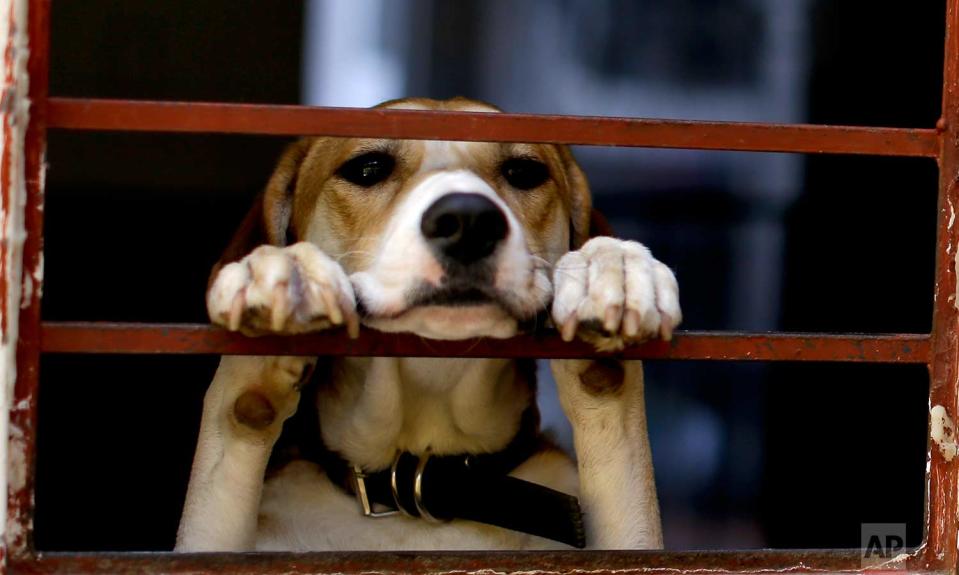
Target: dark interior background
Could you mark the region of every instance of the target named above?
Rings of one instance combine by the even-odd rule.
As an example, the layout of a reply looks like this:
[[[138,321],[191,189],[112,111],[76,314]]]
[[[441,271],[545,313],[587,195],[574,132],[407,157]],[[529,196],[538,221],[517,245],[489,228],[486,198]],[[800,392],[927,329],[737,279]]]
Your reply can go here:
[[[857,547],[862,523],[905,523],[911,546],[922,539],[928,379],[924,367],[649,362],[648,402],[667,546],[674,549],[728,547]],[[656,171],[655,155],[644,173],[607,169],[600,152],[582,151],[599,205],[623,234],[641,239],[678,272],[687,329],[740,329],[751,309],[771,297],[774,311],[762,329],[925,333],[930,329],[935,231],[936,170],[933,161],[829,156],[806,158],[796,176],[797,197],[777,206],[745,196],[721,172]],[[287,141],[278,138],[210,135],[100,134],[56,131],[49,134],[43,315],[46,320],[205,321],[203,295],[208,271]],[[46,355],[41,364],[35,542],[40,550],[160,550],[172,547],[189,472],[203,394],[216,366],[217,357],[93,357]],[[293,103],[301,101],[302,42],[308,21],[301,3],[207,0],[151,2],[88,0],[55,3],[53,11],[51,94],[71,96]],[[809,1],[805,14],[802,121],[931,128],[939,115],[944,5],[941,1],[910,3]],[[623,16],[598,49],[587,30],[573,44],[600,71],[635,77],[655,76],[694,86],[720,78],[748,82],[753,43],[767,40],[742,2],[711,0],[608,2],[604,4]],[[402,48],[412,55],[403,88],[409,95],[497,97],[504,84],[522,94],[524,76],[497,76],[496,58],[479,61],[491,4],[478,1],[411,0],[393,5],[414,15],[411,26],[433,30]],[[769,220],[781,223],[783,248],[772,287],[744,303],[730,277],[756,263],[737,249],[740,231]],[[712,24],[693,31],[680,50],[663,48],[678,5]],[[548,105],[519,99],[522,111],[552,111]],[[537,28],[536,18],[515,17],[515,26]],[[573,10],[572,0],[556,3]]]

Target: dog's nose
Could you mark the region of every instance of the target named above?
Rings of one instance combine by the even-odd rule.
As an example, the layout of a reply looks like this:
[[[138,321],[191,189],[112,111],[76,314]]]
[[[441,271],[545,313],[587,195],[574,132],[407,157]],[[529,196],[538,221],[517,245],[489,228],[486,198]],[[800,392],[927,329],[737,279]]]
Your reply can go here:
[[[447,257],[462,264],[468,264],[489,256],[500,242],[508,235],[508,226],[506,218],[501,209],[488,198],[480,194],[468,193],[450,193],[437,200],[424,212],[421,222],[421,232],[431,246]]]

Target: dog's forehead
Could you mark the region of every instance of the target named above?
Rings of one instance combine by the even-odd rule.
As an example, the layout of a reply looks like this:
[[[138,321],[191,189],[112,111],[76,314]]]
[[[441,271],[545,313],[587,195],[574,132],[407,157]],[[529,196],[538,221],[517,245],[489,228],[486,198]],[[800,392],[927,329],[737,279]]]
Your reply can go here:
[[[550,162],[549,154],[539,146],[530,144],[454,141],[406,141],[402,143],[417,151],[420,158],[418,171],[429,172],[445,169],[456,169],[461,168],[476,169],[482,172],[499,165],[507,157],[520,157],[538,159],[545,162]]]
[[[407,141],[399,142],[402,146],[415,151],[421,156],[420,170],[426,172],[447,168],[468,166],[486,161],[494,161],[503,155],[503,149],[516,146],[485,142],[445,141]],[[448,100],[437,100],[422,98],[412,98],[387,102],[378,107],[390,109],[409,110],[434,110],[485,113],[499,113],[500,110],[489,104],[464,98],[455,98]],[[511,152],[536,155],[532,149],[524,149],[523,152]]]
[[[317,140],[315,159],[326,158],[326,162],[315,161],[314,165],[324,167],[327,174],[331,173],[345,161],[368,152],[384,152],[398,156],[404,164],[413,170],[404,172],[404,177],[441,170],[468,169],[487,175],[509,157],[521,157],[539,160],[550,166],[558,174],[565,169],[561,155],[555,146],[548,144],[416,140],[401,140],[362,138],[322,138]],[[459,97],[446,100],[437,100],[425,98],[410,98],[385,102],[375,107],[379,109],[452,111],[482,113],[502,113],[495,106],[479,101]]]
[[[432,110],[487,113],[500,113],[501,110],[490,104],[465,98],[455,98],[448,100],[438,100],[423,98],[410,98],[407,99],[388,101],[376,107],[379,108],[409,110]]]

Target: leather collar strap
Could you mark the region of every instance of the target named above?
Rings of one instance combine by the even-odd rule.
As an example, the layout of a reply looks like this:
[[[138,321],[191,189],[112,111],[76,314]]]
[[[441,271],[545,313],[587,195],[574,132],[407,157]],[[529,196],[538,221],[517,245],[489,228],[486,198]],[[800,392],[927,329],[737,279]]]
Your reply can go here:
[[[540,444],[534,433],[525,433],[521,424],[521,431],[505,449],[494,454],[432,456],[428,453],[419,456],[406,452],[399,453],[390,468],[373,472],[365,472],[351,466],[339,456],[329,451],[323,465],[330,479],[357,497],[365,514],[374,517],[398,512],[432,521],[463,519],[489,524],[562,542],[577,548],[585,548],[585,531],[578,500],[574,497],[534,483],[509,476],[509,472],[536,452]],[[391,510],[387,512],[377,511],[383,508]]]

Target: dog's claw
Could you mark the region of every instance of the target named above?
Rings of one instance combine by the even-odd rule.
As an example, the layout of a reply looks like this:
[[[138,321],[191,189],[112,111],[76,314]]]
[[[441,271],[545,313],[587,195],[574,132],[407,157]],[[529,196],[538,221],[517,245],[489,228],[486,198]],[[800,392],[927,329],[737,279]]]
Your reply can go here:
[[[628,338],[633,338],[639,333],[640,317],[638,312],[629,308],[624,314],[623,319],[623,334]]]
[[[672,340],[674,320],[668,313],[661,312],[660,311],[662,319],[660,326],[660,335],[663,340],[668,342]]]
[[[239,329],[242,318],[245,305],[245,296],[243,291],[239,291],[234,297],[232,301],[229,313],[227,325],[230,331],[236,331]]]
[[[324,305],[324,301],[321,294],[321,288],[312,282],[305,282],[303,297],[306,308],[310,310],[322,309]],[[315,314],[309,319],[313,320],[324,317],[322,314]]]
[[[573,314],[564,322],[561,328],[561,336],[564,341],[569,342],[574,339],[579,322],[576,314]]]
[[[359,337],[360,329],[360,320],[356,313],[349,311],[346,315],[346,327],[348,336],[352,339],[356,339]]]
[[[622,318],[623,309],[621,305],[612,305],[606,308],[603,326],[606,331],[610,333],[614,333],[618,332]]]
[[[352,300],[342,293],[340,295],[340,308],[343,312],[347,333],[351,339],[355,339],[359,337],[360,329],[360,319]]]
[[[332,324],[337,325],[343,324],[343,314],[341,308],[334,295],[330,290],[321,288],[320,292],[322,299],[327,311],[327,316]]]
[[[283,328],[290,313],[291,308],[287,285],[282,283],[276,285],[273,290],[273,303],[271,311],[271,327],[273,331],[280,332]]]

